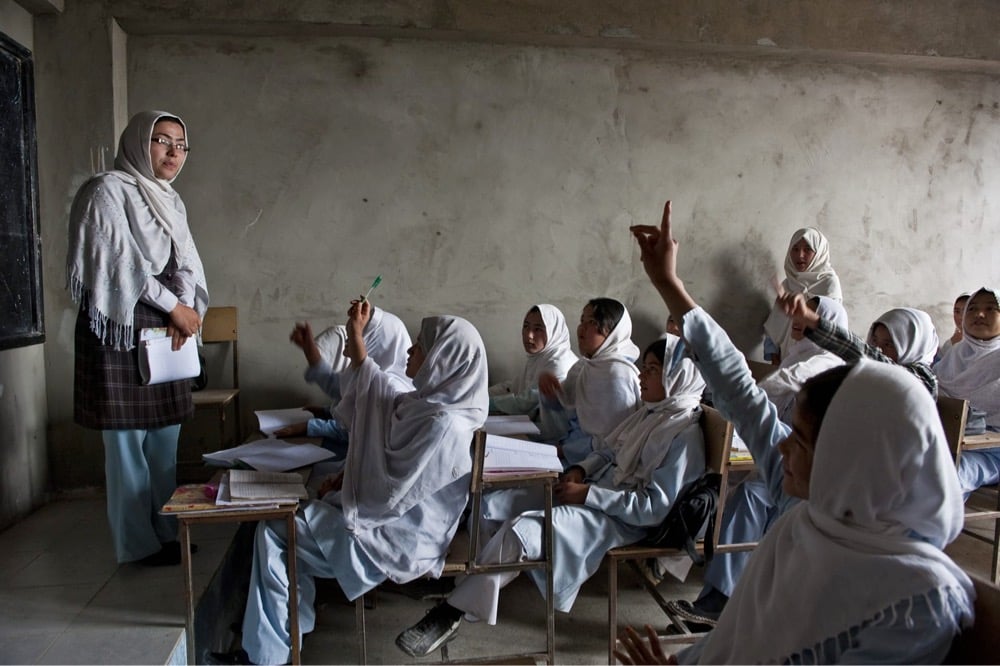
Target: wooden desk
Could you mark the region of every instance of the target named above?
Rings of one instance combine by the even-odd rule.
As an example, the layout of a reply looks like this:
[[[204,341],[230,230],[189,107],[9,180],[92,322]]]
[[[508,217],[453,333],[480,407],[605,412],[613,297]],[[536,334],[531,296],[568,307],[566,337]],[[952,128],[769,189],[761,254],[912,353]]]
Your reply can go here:
[[[286,519],[288,551],[287,564],[289,599],[289,630],[291,641],[291,664],[300,664],[300,638],[298,616],[296,557],[296,535],[295,516],[299,505],[295,504],[249,508],[208,507],[192,504],[189,510],[175,510],[161,513],[178,517],[180,544],[185,583],[187,659],[189,664],[196,664],[195,646],[193,578],[190,547],[190,525],[197,524],[256,521],[278,519]],[[183,486],[175,492],[175,497],[182,491]],[[212,502],[206,497],[205,502]]]

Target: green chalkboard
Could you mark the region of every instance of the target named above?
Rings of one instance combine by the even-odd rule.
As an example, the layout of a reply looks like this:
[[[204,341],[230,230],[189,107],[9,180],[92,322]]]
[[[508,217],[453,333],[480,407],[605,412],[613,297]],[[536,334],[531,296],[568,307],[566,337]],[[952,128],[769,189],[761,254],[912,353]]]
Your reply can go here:
[[[0,32],[0,350],[45,342],[41,276],[40,237],[38,230],[38,190],[33,71],[30,51]]]

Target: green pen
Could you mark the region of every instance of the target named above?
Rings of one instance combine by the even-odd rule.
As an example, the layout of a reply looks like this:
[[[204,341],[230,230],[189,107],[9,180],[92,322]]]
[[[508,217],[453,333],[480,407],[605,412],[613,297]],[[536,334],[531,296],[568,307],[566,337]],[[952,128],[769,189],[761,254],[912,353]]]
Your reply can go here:
[[[376,277],[368,290],[361,300],[360,303],[366,302],[369,296],[374,289],[381,283],[382,279],[381,273]]]

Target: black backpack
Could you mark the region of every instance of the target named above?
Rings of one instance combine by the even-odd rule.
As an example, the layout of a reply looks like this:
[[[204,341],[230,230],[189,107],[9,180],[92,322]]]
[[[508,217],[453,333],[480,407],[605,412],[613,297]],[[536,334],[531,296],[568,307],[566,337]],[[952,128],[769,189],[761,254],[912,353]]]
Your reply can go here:
[[[713,545],[711,536],[714,532],[721,480],[720,473],[707,472],[699,478],[685,485],[678,494],[668,514],[660,525],[650,529],[643,545],[664,548],[685,549],[694,562],[700,566],[713,557]],[[698,539],[705,539],[704,557],[698,553],[695,546]]]

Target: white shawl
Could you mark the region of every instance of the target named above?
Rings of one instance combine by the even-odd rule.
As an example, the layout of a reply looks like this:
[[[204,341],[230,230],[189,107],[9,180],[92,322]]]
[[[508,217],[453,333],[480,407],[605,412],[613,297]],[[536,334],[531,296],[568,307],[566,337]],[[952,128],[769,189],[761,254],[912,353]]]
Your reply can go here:
[[[153,127],[160,118],[177,116],[163,111],[147,111],[135,115],[122,133],[115,162],[116,170],[97,175],[82,185],[71,207],[69,244],[67,259],[67,284],[74,302],[80,304],[85,298],[88,304],[91,330],[105,343],[119,349],[132,349],[134,342],[133,319],[134,309],[148,279],[161,273],[174,250],[178,271],[188,272],[195,287],[193,307],[202,316],[207,310],[208,296],[203,266],[188,227],[185,205],[168,181],[156,178],[151,164],[150,149]],[[110,189],[136,187],[149,212],[133,213]]]
[[[879,324],[886,326],[898,354],[898,364],[909,365],[918,362],[931,365],[937,352],[939,340],[931,318],[926,312],[911,308],[896,308],[885,313],[875,320],[869,330],[867,344],[874,346],[874,329]]]
[[[418,340],[427,357],[414,379],[415,392],[397,393],[390,378],[370,357],[349,377],[343,399],[337,408],[337,415],[348,424],[352,436],[344,470],[342,501],[347,528],[357,532],[371,530],[395,520],[446,486],[471,472],[470,446],[473,432],[484,424],[488,409],[486,352],[479,334],[470,323],[458,317],[439,316],[424,318]]]
[[[778,370],[759,382],[759,386],[767,393],[768,397],[777,407],[781,418],[786,421],[795,396],[803,384],[810,378],[826,370],[844,364],[839,356],[821,348],[806,337],[799,340],[790,340],[787,355],[783,353]],[[816,313],[822,318],[843,329],[848,329],[848,317],[842,303],[821,295]]]
[[[631,340],[632,324],[628,311],[623,307],[622,317],[592,358],[581,357],[569,371],[562,385],[563,391],[561,400],[565,407],[575,408],[580,426],[587,434],[603,438],[629,414],[640,401],[638,371],[636,365],[640,351]]]
[[[939,591],[942,603],[931,607],[936,616],[950,616],[952,600],[960,608],[958,622],[971,620],[973,593],[971,580],[941,549],[957,536],[963,525],[963,497],[933,400],[923,385],[900,367],[863,360],[851,371],[832,400],[819,431],[815,449],[808,500],[797,505],[777,521],[755,551],[716,627],[706,638],[699,660],[703,663],[780,663],[798,654],[804,662],[816,659],[814,651],[828,639],[842,640],[865,623],[893,622],[895,616],[886,609],[911,598]],[[928,541],[910,537],[911,532],[924,536]]]
[[[843,300],[839,279],[831,264],[830,258],[829,243],[823,234],[815,228],[807,227],[796,231],[790,240],[784,262],[785,279],[782,284],[786,292],[801,293],[808,298],[816,296],[826,296],[839,302]],[[774,305],[764,325],[764,330],[785,356],[790,341],[790,322],[782,310]],[[791,257],[791,250],[796,243],[804,238],[815,253],[813,259],[804,271],[798,271]]]
[[[572,351],[569,331],[564,316],[557,307],[547,304],[540,304],[533,306],[538,308],[546,329],[547,340],[545,345],[540,351],[527,355],[524,369],[520,376],[515,378],[511,385],[511,393],[519,394],[528,389],[537,387],[539,375],[546,372],[551,373],[561,380],[565,378],[569,370],[578,360],[576,354]]]
[[[614,452],[617,467],[614,473],[615,487],[638,489],[648,485],[653,475],[667,455],[674,438],[692,424],[697,423],[701,413],[700,404],[705,382],[692,360],[684,355],[672,360],[675,350],[681,341],[679,337],[668,334],[661,380],[666,391],[666,398],[656,403],[646,403],[614,429],[603,444]]]
[[[950,348],[934,369],[938,377],[941,392],[952,397],[968,400],[971,405],[986,413],[986,424],[995,427],[1000,426],[1000,336],[987,340],[982,340],[972,337],[966,329],[963,335],[963,339]],[[1000,301],[1000,293],[992,289],[983,288],[974,292],[973,296],[984,291],[991,293]]]

